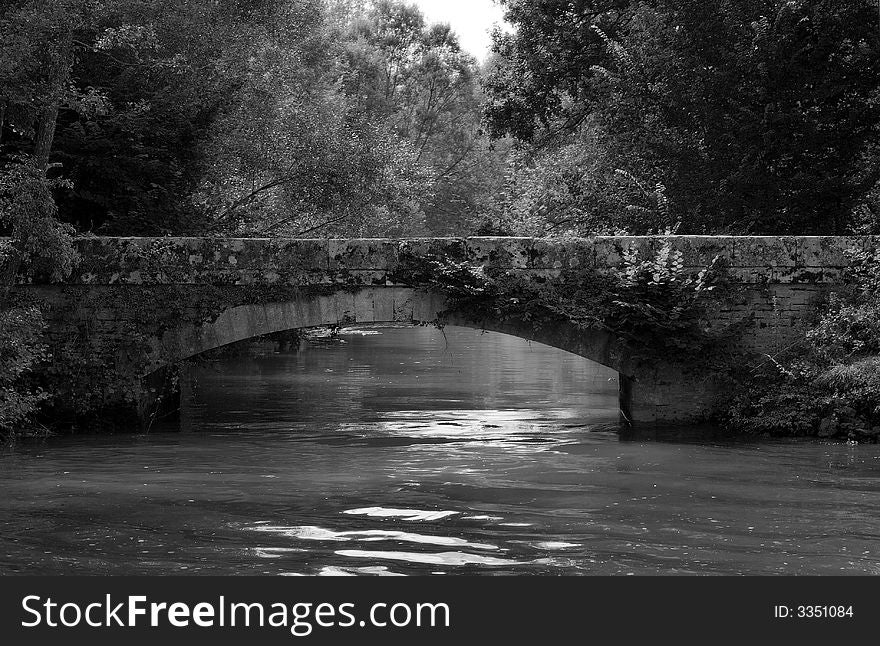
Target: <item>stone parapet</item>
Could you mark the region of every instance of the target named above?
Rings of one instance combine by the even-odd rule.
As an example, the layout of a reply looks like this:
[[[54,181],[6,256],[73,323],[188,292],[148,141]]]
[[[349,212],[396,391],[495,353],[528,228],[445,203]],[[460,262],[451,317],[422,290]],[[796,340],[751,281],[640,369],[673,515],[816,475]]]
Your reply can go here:
[[[612,271],[622,268],[629,253],[646,259],[668,244],[674,252],[680,253],[685,267],[695,271],[710,264],[715,257],[723,258],[733,276],[745,283],[838,283],[850,261],[847,252],[880,244],[880,238],[872,236],[854,237],[617,236],[570,239],[548,239],[491,237],[402,239],[252,239],[200,238],[82,238],[75,242],[84,260],[65,283],[85,285],[152,285],[175,284],[247,285],[293,285],[345,283],[365,285],[392,285],[401,259],[437,256],[502,269],[557,271],[587,267]]]

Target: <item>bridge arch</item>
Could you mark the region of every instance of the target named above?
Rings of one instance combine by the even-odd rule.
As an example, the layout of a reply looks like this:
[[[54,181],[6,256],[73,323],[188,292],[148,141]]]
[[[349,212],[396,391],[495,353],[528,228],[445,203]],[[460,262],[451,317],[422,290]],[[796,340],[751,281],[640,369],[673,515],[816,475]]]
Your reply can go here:
[[[175,364],[213,349],[249,339],[287,330],[332,326],[385,323],[429,324],[442,320],[445,324],[503,333],[563,350],[598,363],[619,372],[622,420],[631,417],[631,372],[613,335],[599,330],[587,335],[573,326],[561,325],[536,329],[528,323],[501,322],[496,320],[472,320],[462,316],[447,314],[445,297],[436,291],[398,287],[366,287],[356,290],[342,288],[331,293],[304,295],[294,300],[282,302],[251,303],[229,307],[214,320],[201,325],[181,323],[157,339],[142,375],[147,395],[141,405],[141,419],[153,418],[164,405],[167,409],[168,390],[174,388],[172,376]]]

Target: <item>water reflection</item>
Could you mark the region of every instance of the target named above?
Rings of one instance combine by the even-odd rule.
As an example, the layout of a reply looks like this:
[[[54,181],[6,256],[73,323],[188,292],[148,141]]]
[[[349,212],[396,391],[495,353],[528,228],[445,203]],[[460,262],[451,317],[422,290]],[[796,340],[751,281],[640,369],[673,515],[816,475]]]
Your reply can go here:
[[[198,370],[183,433],[133,436],[57,438],[43,445],[20,445],[0,458],[0,573],[224,573],[340,576],[463,573],[556,574],[780,573],[789,574],[880,573],[876,552],[880,530],[880,451],[877,446],[775,443],[621,441],[608,427],[616,420],[616,375],[576,357],[500,335],[484,335],[468,330],[417,328],[324,340],[302,353],[238,359]]]

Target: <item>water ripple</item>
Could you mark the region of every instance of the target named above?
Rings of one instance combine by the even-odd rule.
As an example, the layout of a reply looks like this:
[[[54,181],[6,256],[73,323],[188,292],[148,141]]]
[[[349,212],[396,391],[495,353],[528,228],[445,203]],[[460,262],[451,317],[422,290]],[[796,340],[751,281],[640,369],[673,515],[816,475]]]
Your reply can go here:
[[[355,558],[364,558],[380,560],[393,560],[424,564],[459,566],[473,564],[491,566],[518,565],[522,563],[514,560],[459,552],[425,553],[389,551],[343,550],[338,550],[334,554]]]
[[[428,521],[437,520],[451,516],[460,514],[462,512],[452,511],[436,511],[404,509],[395,509],[379,507],[370,507],[343,511],[342,514],[355,515],[361,515],[374,517],[393,518],[398,518],[409,521]]]
[[[472,543],[466,540],[452,537],[425,535],[400,531],[368,530],[335,531],[314,526],[284,527],[262,525],[251,529],[253,531],[264,532],[302,540],[346,542],[359,540],[365,542],[396,541],[452,547],[459,547],[484,550],[497,550],[500,548],[490,544]],[[281,551],[282,547],[277,549],[266,549],[263,551]]]

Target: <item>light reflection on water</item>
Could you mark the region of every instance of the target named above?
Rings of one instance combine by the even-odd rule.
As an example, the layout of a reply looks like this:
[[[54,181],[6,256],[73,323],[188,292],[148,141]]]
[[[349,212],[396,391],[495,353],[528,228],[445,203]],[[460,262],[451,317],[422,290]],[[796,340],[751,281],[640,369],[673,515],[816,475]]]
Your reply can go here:
[[[623,441],[608,426],[616,420],[616,375],[576,357],[501,335],[481,335],[470,330],[418,328],[327,340],[302,353],[233,360],[200,370],[182,434],[57,438],[43,445],[20,445],[0,457],[0,573],[222,573],[303,575],[496,574],[796,574],[880,573],[876,552],[880,530],[880,451],[878,447],[823,444]]]

